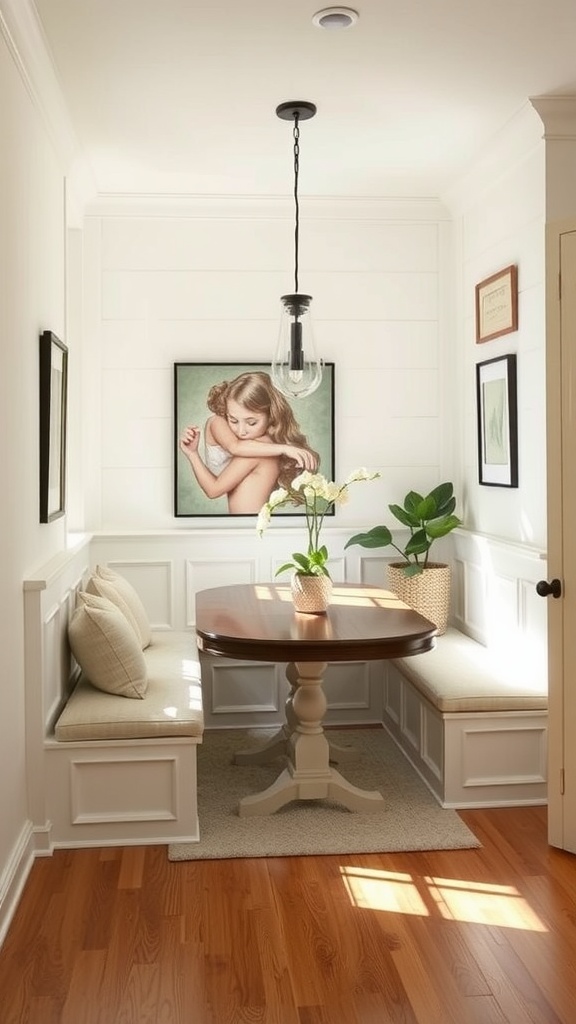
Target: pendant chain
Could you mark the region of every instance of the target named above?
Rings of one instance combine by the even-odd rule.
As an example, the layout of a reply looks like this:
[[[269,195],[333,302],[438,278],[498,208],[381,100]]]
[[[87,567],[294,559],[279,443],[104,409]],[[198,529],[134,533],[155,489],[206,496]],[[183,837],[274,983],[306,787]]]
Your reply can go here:
[[[295,293],[298,294],[298,280],[299,270],[298,257],[299,235],[299,212],[298,189],[299,165],[299,121],[298,112],[294,113],[294,129],[293,133],[294,145],[294,190],[295,212],[295,230],[294,234],[295,254]]]

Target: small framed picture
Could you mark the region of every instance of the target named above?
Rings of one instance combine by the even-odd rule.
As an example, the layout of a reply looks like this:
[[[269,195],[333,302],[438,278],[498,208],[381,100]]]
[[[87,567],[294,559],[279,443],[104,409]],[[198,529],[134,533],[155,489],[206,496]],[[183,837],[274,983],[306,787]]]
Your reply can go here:
[[[476,343],[482,343],[517,330],[518,324],[518,306],[517,267],[513,265],[506,268],[477,284],[475,289],[476,327]]]
[[[476,370],[479,482],[484,485],[514,488],[518,486],[518,443],[516,355],[507,355],[502,357],[477,363]]]
[[[319,388],[304,400],[286,397],[276,389],[271,378],[271,365],[259,363],[174,363],[174,517],[255,516],[274,490],[287,486],[306,467],[331,479],[334,475],[334,363],[325,363]],[[298,508],[286,508],[285,515],[304,515]]]
[[[39,413],[40,523],[48,523],[65,514],[66,440],[68,349],[51,331],[43,331],[39,340]]]

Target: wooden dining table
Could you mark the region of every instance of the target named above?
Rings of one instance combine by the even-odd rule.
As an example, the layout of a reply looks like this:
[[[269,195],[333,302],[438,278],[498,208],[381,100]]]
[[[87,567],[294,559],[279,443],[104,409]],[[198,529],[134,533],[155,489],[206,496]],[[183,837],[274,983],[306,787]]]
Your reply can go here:
[[[396,595],[380,587],[360,584],[334,584],[331,604],[325,613],[310,614],[295,612],[289,585],[260,583],[223,586],[196,593],[196,628],[198,648],[207,654],[242,660],[287,663],[286,674],[291,688],[286,704],[286,723],[274,738],[258,750],[238,753],[236,763],[262,763],[281,753],[287,754],[287,765],[270,787],[241,799],[238,809],[240,816],[269,815],[293,800],[331,799],[356,812],[372,812],[383,808],[383,796],[377,791],[362,790],[349,783],[333,765],[346,759],[346,751],[329,744],[323,725],[327,704],[323,682],[328,663],[399,658],[421,654],[435,647],[436,626],[403,603]]]

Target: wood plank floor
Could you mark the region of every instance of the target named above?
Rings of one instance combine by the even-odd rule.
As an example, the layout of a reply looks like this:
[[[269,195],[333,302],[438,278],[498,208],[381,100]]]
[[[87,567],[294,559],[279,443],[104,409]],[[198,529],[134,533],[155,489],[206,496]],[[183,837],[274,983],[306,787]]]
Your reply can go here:
[[[451,852],[168,863],[164,847],[139,847],[55,852],[53,857],[36,861],[0,956],[0,1021],[4,1024],[389,1024],[573,1024],[576,1020],[576,858],[547,846],[545,807],[464,812],[462,816],[483,844],[481,849]]]

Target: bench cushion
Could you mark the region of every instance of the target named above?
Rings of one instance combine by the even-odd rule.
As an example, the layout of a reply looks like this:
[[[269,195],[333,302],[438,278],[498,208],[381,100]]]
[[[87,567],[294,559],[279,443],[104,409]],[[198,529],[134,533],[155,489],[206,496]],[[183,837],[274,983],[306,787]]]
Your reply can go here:
[[[147,670],[148,686],[145,696],[140,700],[127,700],[121,696],[105,693],[97,689],[82,675],[60,716],[55,726],[54,734],[57,741],[75,741],[171,737],[183,736],[200,737],[203,732],[203,718],[200,668],[194,632],[167,632],[152,632],[151,644],[143,652]]]
[[[548,691],[546,671],[532,677],[520,666],[507,664],[504,657],[497,654],[455,629],[449,628],[445,634],[437,638],[435,650],[411,657],[393,660],[392,664],[441,712],[492,712],[520,710],[546,710],[548,706]]]

